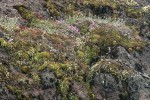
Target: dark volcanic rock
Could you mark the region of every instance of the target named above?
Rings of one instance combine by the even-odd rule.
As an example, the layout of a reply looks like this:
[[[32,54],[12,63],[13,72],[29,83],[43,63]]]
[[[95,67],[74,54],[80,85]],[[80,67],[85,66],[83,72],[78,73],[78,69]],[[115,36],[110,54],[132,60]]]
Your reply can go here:
[[[60,99],[56,97],[60,97],[58,96],[60,95],[56,94],[56,87],[53,88],[44,90],[44,93],[42,95],[43,98],[41,99],[46,100],[60,100]]]
[[[149,67],[150,57],[149,59],[150,55],[150,47],[148,44],[146,47],[139,52],[136,51],[129,53],[125,50],[126,49],[122,47],[118,47],[118,53],[117,51],[118,59],[119,59],[123,61],[123,62],[132,67],[136,70],[140,72],[146,72],[148,75],[150,72],[150,65]]]
[[[126,49],[120,46],[118,47],[117,48],[117,55],[118,57],[117,58],[121,60],[126,63],[126,64],[135,68],[135,63],[136,65],[137,60],[126,51]]]
[[[138,66],[142,69],[139,70],[143,70],[141,71],[149,75],[150,75],[150,63],[149,65],[150,59],[150,45],[148,45],[142,50],[140,51],[142,52],[136,52],[136,51],[131,53],[132,57],[134,57],[137,61],[135,64],[135,66],[139,67]]]
[[[87,89],[86,90],[85,86],[82,85],[84,84],[74,82],[72,88],[73,88],[73,92],[74,90],[75,92],[78,96],[80,98],[84,100],[84,99],[89,100],[90,100]]]
[[[143,78],[141,75],[137,74],[133,76],[130,76],[126,81],[126,85],[129,96],[129,100],[149,100],[150,96],[150,80],[146,78]]]
[[[125,80],[119,81],[116,80],[115,77],[110,74],[106,73],[98,72],[94,75],[93,82],[93,91],[97,100],[101,100],[105,99],[110,100],[149,100],[150,96],[150,79],[149,75],[150,71],[150,65],[149,67],[150,57],[149,59],[150,53],[150,46],[148,45],[139,52],[135,51],[131,52],[132,53],[127,52],[125,48],[119,46],[117,49],[117,60],[118,58],[121,62],[121,65],[125,65],[122,67],[129,66],[130,66],[130,70],[134,69],[134,74],[127,77]]]
[[[9,92],[9,90],[4,87],[6,87],[6,83],[4,82],[0,82],[0,99],[3,100],[15,100],[16,98],[16,96]]]
[[[150,40],[150,23],[146,25],[142,25],[140,28],[140,33],[141,37],[142,37],[147,40]]]
[[[57,80],[53,72],[52,72],[47,69],[48,70],[43,71],[41,74],[41,80],[43,89],[46,89],[56,87],[56,84]]]
[[[4,64],[8,64],[8,61],[9,57],[7,53],[4,48],[1,48],[0,46],[0,63]]]
[[[116,81],[114,77],[110,74],[104,73],[99,73],[101,72],[97,73],[94,77],[93,82],[93,91],[95,95],[97,100],[105,100],[103,99],[110,100],[120,100],[119,97],[119,89],[118,85],[119,85]]]
[[[38,17],[40,16],[42,18],[48,18],[49,16],[47,12],[46,8],[44,8],[45,2],[44,0],[33,0],[35,1],[31,0],[1,0],[0,3],[0,15],[6,16],[4,15],[6,15],[10,17],[17,17],[21,18],[20,14],[19,13],[14,7],[14,6],[18,6],[23,5],[28,8],[34,12],[36,13],[34,14]]]
[[[88,3],[87,8],[91,9],[93,14],[97,16],[103,17],[103,18],[107,17],[111,17],[113,14],[113,8],[110,6],[100,6],[96,7],[96,6],[92,4],[89,4]]]

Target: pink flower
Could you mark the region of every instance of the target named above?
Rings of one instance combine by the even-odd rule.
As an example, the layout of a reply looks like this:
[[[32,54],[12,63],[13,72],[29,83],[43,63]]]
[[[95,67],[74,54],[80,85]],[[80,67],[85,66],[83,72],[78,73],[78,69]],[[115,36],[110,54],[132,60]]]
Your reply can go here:
[[[94,22],[92,22],[91,26],[90,24],[90,29],[94,29],[98,27],[98,25]]]
[[[69,30],[76,33],[80,33],[79,29],[75,26],[69,25],[68,28]]]
[[[66,22],[63,20],[56,20],[57,25],[58,24],[62,24]]]

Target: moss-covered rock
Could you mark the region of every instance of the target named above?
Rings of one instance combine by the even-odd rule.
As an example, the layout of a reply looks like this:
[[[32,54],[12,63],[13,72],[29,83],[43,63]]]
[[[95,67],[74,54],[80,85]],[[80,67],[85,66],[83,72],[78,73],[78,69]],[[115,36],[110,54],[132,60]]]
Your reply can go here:
[[[121,15],[117,14],[121,9],[120,4],[125,9],[123,13],[127,15],[127,17],[134,18],[139,20],[149,11],[142,8],[136,9],[137,3],[133,0],[128,0],[120,2],[121,1],[103,0],[66,0],[62,1],[58,0],[46,0],[44,7],[45,11],[52,19],[47,20],[37,17],[37,12],[33,12],[27,5],[13,6],[28,23],[28,25],[25,25],[16,18],[12,18],[4,17],[0,18],[0,32],[0,36],[3,36],[0,39],[0,80],[6,84],[5,89],[10,91],[17,99],[31,99],[40,97],[40,99],[57,99],[70,100],[89,99],[93,100],[98,99],[106,99],[109,97],[113,97],[109,100],[116,99],[120,99],[119,95],[127,98],[129,95],[124,84],[128,77],[136,74],[137,70],[132,66],[127,63],[117,59],[117,57],[111,57],[118,54],[117,47],[120,46],[125,49],[126,54],[130,55],[130,52],[143,50],[143,47],[147,45],[147,41],[142,40],[137,29],[133,26],[127,26],[124,20],[117,18]],[[105,14],[108,14],[112,18],[104,18]],[[103,81],[96,79],[100,77]],[[108,93],[110,88],[112,94]],[[87,12],[91,12],[88,16]],[[92,13],[98,16],[91,15]],[[96,94],[101,93],[101,96]],[[134,55],[137,56],[138,53]],[[5,57],[6,55],[10,57]]]

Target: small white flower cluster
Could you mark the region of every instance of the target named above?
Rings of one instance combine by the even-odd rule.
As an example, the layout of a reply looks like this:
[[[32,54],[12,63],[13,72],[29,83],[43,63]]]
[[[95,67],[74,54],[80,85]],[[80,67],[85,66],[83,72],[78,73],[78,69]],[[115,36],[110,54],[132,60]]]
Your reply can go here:
[[[142,7],[142,10],[145,12],[150,11],[150,5],[146,5],[148,6]]]
[[[8,31],[13,31],[16,27],[17,29],[18,23],[18,18],[14,17],[15,18],[9,18],[11,17],[3,16],[5,17],[0,17],[0,27],[1,27],[7,30]]]
[[[130,6],[135,5],[140,5],[134,0],[125,0],[125,3],[128,5],[132,5]]]

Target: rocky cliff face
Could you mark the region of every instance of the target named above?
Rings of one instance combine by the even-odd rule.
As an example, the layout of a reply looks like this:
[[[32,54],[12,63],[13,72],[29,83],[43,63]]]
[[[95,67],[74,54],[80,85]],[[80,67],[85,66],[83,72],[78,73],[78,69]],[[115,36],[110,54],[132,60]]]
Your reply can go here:
[[[3,100],[45,100],[149,100],[150,96],[150,17],[150,0],[69,0],[0,0],[0,99]]]

